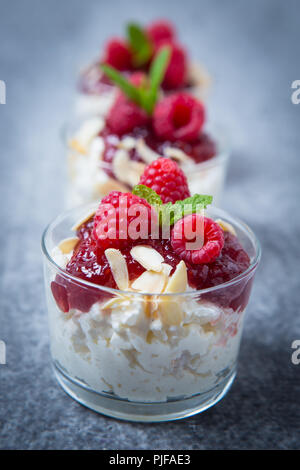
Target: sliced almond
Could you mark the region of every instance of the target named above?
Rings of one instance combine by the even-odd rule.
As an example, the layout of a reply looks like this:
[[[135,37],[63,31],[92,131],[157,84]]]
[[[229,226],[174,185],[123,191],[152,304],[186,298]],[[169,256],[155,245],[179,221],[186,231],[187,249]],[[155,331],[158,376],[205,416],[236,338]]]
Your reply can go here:
[[[233,226],[229,223],[221,219],[218,219],[214,221],[217,223],[218,223],[223,230],[228,232],[236,236],[237,234]]]
[[[165,263],[162,263],[162,270],[164,274],[165,274],[168,278],[172,269],[172,266],[169,265]]]
[[[146,292],[150,294],[153,293],[153,294],[157,293],[158,294],[163,292],[166,283],[167,277],[163,272],[145,271],[141,276],[135,280],[131,286],[132,289],[142,292]]]
[[[60,250],[63,254],[68,254],[73,250],[77,243],[79,239],[78,237],[70,237],[72,238],[67,238],[61,241],[58,246]]]
[[[147,270],[151,271],[160,272],[162,271],[162,264],[164,260],[160,253],[153,248],[148,246],[141,245],[131,248],[131,256]]]
[[[203,88],[207,90],[211,85],[212,80],[209,74],[205,68],[200,64],[194,62],[189,64],[188,76],[193,86]]]
[[[191,158],[184,152],[180,149],[172,147],[166,147],[164,150],[164,155],[169,158],[173,158],[181,162],[186,162],[187,160],[191,160]]]
[[[83,224],[87,221],[92,217],[95,215],[96,210],[94,209],[92,210],[91,210],[83,217],[77,222],[75,223],[71,229],[73,231],[77,231],[81,226]]]
[[[182,319],[182,310],[179,299],[177,300],[172,299],[172,300],[166,297],[161,299],[159,305],[159,313],[163,323],[166,325],[173,326],[177,326],[181,323]]]
[[[119,141],[118,148],[121,148],[126,150],[130,150],[134,148],[136,144],[136,139],[132,137],[128,136]]]
[[[112,298],[103,304],[101,306],[101,310],[104,310],[113,308],[118,306],[124,302],[125,298],[123,297],[114,297]]]
[[[100,117],[94,117],[90,119],[89,119],[83,123],[83,124],[79,130],[76,134],[75,137],[76,142],[79,143],[80,147],[84,149],[87,152],[89,146],[94,137],[96,137],[103,128],[105,124],[103,119]]]
[[[130,161],[129,164],[129,168],[127,176],[127,183],[132,187],[138,184],[140,180],[140,178],[143,173],[145,168],[145,164],[138,162],[134,161]]]
[[[78,140],[74,138],[69,141],[68,146],[73,150],[74,150],[79,153],[83,154],[87,154],[87,149],[83,146],[82,146]]]
[[[144,160],[146,164],[150,164],[158,158],[160,157],[160,155],[152,150],[151,148],[146,145],[144,139],[138,139],[137,143],[136,144],[136,148],[138,152],[140,157]]]
[[[185,292],[187,287],[187,269],[184,261],[180,261],[180,262],[177,266],[175,271],[169,280],[166,287],[165,292],[168,293],[178,293]]]
[[[118,149],[115,154],[112,164],[113,171],[115,175],[118,180],[126,183],[127,181],[127,174],[129,170],[130,164],[129,156],[127,151],[123,149]]]
[[[106,250],[104,252],[110,266],[111,271],[115,281],[117,285],[120,290],[128,290],[129,284],[129,278],[127,264],[125,259],[120,251],[116,249],[111,248]]]
[[[127,192],[128,188],[123,184],[116,180],[112,178],[108,178],[105,182],[97,184],[95,191],[98,195],[106,195],[111,192],[114,191]]]

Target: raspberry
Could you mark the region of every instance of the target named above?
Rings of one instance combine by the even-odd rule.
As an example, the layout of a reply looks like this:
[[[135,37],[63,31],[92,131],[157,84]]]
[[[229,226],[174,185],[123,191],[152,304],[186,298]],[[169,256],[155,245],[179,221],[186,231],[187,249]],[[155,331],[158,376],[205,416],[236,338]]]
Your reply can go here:
[[[179,200],[182,200],[190,196],[187,180],[185,174],[175,162],[166,158],[159,158],[147,166],[140,180],[139,184],[142,184],[154,190],[161,198],[164,203],[170,202],[174,203]]]
[[[94,227],[92,233],[92,238],[97,241],[97,246],[102,250],[109,248],[125,248],[132,245],[132,240],[143,239],[148,239],[151,229],[151,219],[156,216],[154,209],[149,205],[147,201],[137,196],[130,193],[124,193],[117,191],[113,191],[107,196],[103,198],[95,215],[94,220]],[[152,219],[152,224],[157,221]],[[138,221],[143,220],[142,224]]]
[[[165,20],[158,20],[148,25],[147,30],[148,35],[152,41],[156,44],[163,40],[168,40],[172,41],[175,37],[175,33],[173,25],[169,22]]]
[[[223,231],[219,225],[211,219],[198,214],[191,214],[176,222],[171,235],[171,244],[176,254],[182,259],[191,264],[202,264],[211,263],[217,259],[220,254],[224,244],[224,238]],[[197,229],[197,224],[203,231],[203,243],[201,248],[188,249],[186,244],[190,244],[196,241],[196,235],[193,239],[191,238]],[[190,232],[190,237],[187,236]],[[200,237],[200,233],[197,235]]]
[[[118,38],[112,38],[106,45],[104,55],[102,62],[103,62],[115,68],[120,71],[128,70],[132,69],[132,58],[131,53],[128,46],[125,41]]]
[[[186,80],[187,70],[187,66],[186,53],[184,49],[179,45],[173,42],[164,40],[158,43],[155,48],[155,54],[157,54],[161,48],[167,46],[171,48],[171,53],[169,62],[162,85],[166,89],[175,89],[184,86]]]
[[[172,141],[179,140],[186,141],[186,142],[195,140],[199,135],[205,120],[205,110],[202,103],[187,93],[176,93],[168,96],[162,99],[156,106],[153,117],[153,124],[154,130],[158,137]]]
[[[146,125],[149,119],[145,111],[143,110],[134,103],[127,98],[122,92],[119,92],[115,101],[106,119],[106,123],[112,133],[116,134],[121,136],[132,131],[136,127]],[[141,81],[144,77],[144,73],[135,73],[131,75],[130,80],[135,86],[139,85]]]

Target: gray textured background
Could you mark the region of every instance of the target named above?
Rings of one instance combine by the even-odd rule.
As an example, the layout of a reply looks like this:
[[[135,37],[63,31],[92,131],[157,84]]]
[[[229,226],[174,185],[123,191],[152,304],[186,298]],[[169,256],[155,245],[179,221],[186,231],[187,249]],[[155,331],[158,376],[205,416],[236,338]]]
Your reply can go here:
[[[300,337],[299,294],[299,243],[300,233],[299,214],[300,106],[291,104],[291,81],[300,79],[299,56],[300,32],[299,23],[300,3],[292,0],[181,1],[141,0],[128,1],[32,0],[0,0],[0,78],[7,83],[7,105],[0,105],[1,180],[0,185],[1,217],[0,242],[1,255],[0,338],[7,343],[7,366],[0,366],[0,448],[45,449],[126,449],[130,448],[207,449],[300,448],[300,367],[291,363],[291,342]],[[205,413],[180,422],[152,425],[124,423],[95,414],[68,398],[55,382],[51,371],[40,252],[40,235],[46,223],[61,210],[64,179],[64,155],[58,136],[59,130],[72,105],[74,78],[80,66],[97,54],[101,44],[112,32],[120,33],[127,18],[145,21],[158,16],[168,16],[178,24],[181,37],[196,58],[203,61],[215,77],[214,93],[210,105],[210,117],[225,124],[232,138],[233,153],[223,206],[248,222],[258,234],[263,246],[263,257],[249,307],[241,351],[239,374],[230,392],[222,402]]]

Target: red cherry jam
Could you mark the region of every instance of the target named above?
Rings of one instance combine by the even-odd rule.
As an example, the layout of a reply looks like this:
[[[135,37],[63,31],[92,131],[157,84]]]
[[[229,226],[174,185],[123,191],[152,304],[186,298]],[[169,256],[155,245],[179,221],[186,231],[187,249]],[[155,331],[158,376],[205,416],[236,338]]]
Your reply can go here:
[[[224,232],[224,245],[220,255],[214,262],[200,265],[191,265],[187,263],[188,278],[190,286],[198,290],[216,286],[233,279],[245,271],[250,265],[249,257],[242,247],[237,237],[228,232]],[[104,287],[117,288],[104,252],[96,244],[92,238],[93,218],[81,226],[77,233],[79,240],[72,257],[66,268],[67,272],[75,277],[85,280]],[[52,292],[59,308],[66,313],[71,309],[77,309],[82,312],[88,312],[94,303],[105,300],[112,295],[96,288],[86,287],[59,274],[51,285]],[[252,280],[243,280],[232,286],[221,289],[202,295],[202,299],[210,301],[224,308],[243,309],[248,303]],[[134,241],[134,244],[148,244],[158,251],[164,258],[165,262],[172,266],[171,275],[181,260],[174,251],[169,240],[163,239],[150,240]],[[122,251],[127,263],[130,281],[132,281],[138,277],[144,272],[144,268],[130,256],[131,245],[129,246]]]

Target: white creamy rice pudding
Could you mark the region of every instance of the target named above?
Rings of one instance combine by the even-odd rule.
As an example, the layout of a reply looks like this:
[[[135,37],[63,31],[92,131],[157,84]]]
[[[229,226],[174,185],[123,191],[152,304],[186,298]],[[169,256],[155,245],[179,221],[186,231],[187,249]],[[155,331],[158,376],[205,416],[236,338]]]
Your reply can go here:
[[[242,316],[240,311],[235,312],[229,308],[221,308],[210,302],[193,300],[190,295],[182,299],[174,297],[170,310],[170,317],[176,301],[180,306],[178,310],[180,318],[173,324],[172,319],[163,315],[164,312],[143,297],[95,303],[86,314],[74,309],[67,314],[60,311],[52,300],[50,320],[51,348],[54,360],[71,376],[85,383],[95,391],[113,393],[120,397],[135,401],[164,401],[170,398],[188,396],[207,391],[213,387],[234,368],[239,347],[242,329]],[[53,259],[59,264],[64,256],[57,252]],[[151,307],[153,311],[149,314]]]

